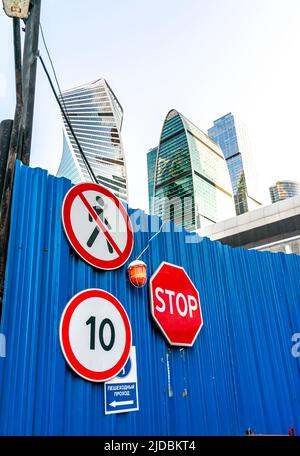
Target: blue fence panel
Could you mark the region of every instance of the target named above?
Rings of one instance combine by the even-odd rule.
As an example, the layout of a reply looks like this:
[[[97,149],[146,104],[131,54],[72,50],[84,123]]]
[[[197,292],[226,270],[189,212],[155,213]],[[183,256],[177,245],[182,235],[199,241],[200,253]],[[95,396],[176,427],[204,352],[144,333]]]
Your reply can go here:
[[[62,200],[72,184],[67,179],[50,176],[46,171],[24,167],[18,161],[15,176],[5,294],[1,330],[6,337],[7,357],[0,359],[0,435],[241,435],[249,426],[258,433],[286,434],[289,427],[294,426],[300,433],[300,358],[291,357],[292,335],[300,331],[300,256],[235,249],[191,235],[177,231],[172,224],[168,224],[169,231],[158,235],[144,255],[150,276],[163,260],[184,266],[200,293],[204,325],[192,349],[170,348],[150,317],[148,287],[137,289],[129,284],[125,265],[118,270],[107,272],[97,271],[79,259],[70,247],[62,229],[61,216]],[[137,355],[140,411],[136,412],[105,416],[103,385],[90,383],[80,378],[67,366],[60,349],[58,331],[61,314],[67,302],[77,292],[90,287],[102,288],[112,293],[121,301],[130,318]],[[135,231],[135,244],[130,260],[135,258],[147,243],[154,225],[162,223],[156,218],[130,209],[131,215],[143,229]]]

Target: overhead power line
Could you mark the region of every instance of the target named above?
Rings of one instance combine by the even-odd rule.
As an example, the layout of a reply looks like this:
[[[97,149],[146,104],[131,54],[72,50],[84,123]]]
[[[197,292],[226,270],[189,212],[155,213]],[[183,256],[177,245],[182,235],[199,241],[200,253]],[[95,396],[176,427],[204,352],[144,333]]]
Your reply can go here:
[[[41,22],[39,23],[40,27],[41,35],[44,46],[50,63],[53,73],[60,96],[61,99],[66,113],[69,119],[69,117],[67,107],[66,107],[64,99],[57,76],[55,68],[51,57],[50,52],[47,45],[43,29]]]
[[[51,88],[65,120],[75,141],[87,169],[93,182],[97,184],[97,180],[95,175],[84,153],[75,133],[67,115],[60,101],[48,71],[42,58],[40,54],[38,56],[39,60],[40,58],[41,63],[46,75]]]
[[[59,106],[63,116],[66,122],[75,141],[79,151],[81,155],[87,170],[91,178],[94,183],[98,183],[94,172],[87,159],[78,139],[75,133],[71,123],[62,93],[53,62],[46,42],[41,23],[40,22],[40,27],[42,39],[49,59],[54,76],[58,89],[60,96],[59,98],[58,96],[53,83],[51,77],[41,56],[39,52],[38,57],[39,58],[46,75],[51,88],[57,102]]]

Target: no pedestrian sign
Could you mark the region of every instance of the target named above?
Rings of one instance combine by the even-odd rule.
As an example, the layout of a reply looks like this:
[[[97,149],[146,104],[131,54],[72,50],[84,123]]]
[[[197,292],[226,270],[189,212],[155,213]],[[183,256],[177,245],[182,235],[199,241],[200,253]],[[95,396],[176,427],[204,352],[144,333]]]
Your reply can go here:
[[[62,207],[62,218],[64,230],[68,239],[72,246],[82,259],[96,268],[107,270],[112,270],[121,267],[127,260],[131,253],[133,246],[133,231],[129,217],[123,205],[120,200],[106,188],[98,184],[92,183],[81,183],[71,188],[66,195]]]
[[[72,369],[80,376],[87,380],[95,382],[103,382],[116,376],[124,367],[129,357],[132,339],[131,326],[126,311],[118,300],[112,295],[106,291],[98,289],[87,289],[77,294],[69,301],[62,314],[60,325],[60,344],[66,360]]]

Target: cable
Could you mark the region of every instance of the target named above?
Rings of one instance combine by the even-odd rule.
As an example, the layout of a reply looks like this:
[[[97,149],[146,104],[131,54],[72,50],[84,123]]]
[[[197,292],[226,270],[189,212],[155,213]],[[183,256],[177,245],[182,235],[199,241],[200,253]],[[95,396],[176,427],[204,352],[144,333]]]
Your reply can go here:
[[[46,75],[51,88],[65,120],[73,136],[80,153],[92,180],[94,183],[98,183],[95,175],[84,153],[75,133],[68,117],[64,110],[62,105],[56,92],[52,81],[48,71],[42,58],[40,54],[38,54],[38,58],[40,59],[41,63]]]
[[[43,43],[50,62],[50,63],[53,73],[57,86],[57,87],[59,91],[60,97],[63,103],[65,111],[69,119],[69,117],[67,107],[66,107],[64,99],[57,76],[54,66],[48,47],[46,43],[45,36],[43,30],[43,28],[41,22],[39,23],[40,27],[41,33]]]
[[[55,97],[58,104],[68,126],[73,136],[87,169],[90,176],[94,182],[94,183],[98,183],[97,179],[86,157],[80,144],[74,131],[68,114],[68,110],[65,103],[55,69],[45,38],[41,22],[39,23],[41,32],[42,40],[46,50],[54,76],[59,91],[60,97],[58,97],[48,71],[47,70],[44,62],[40,54],[38,56],[41,62]],[[61,105],[60,99],[63,103]]]
[[[163,227],[167,221],[163,221],[163,222],[159,230],[149,239],[147,244],[146,246],[138,256],[136,259],[137,260],[141,257],[150,246],[151,241],[161,232]]]

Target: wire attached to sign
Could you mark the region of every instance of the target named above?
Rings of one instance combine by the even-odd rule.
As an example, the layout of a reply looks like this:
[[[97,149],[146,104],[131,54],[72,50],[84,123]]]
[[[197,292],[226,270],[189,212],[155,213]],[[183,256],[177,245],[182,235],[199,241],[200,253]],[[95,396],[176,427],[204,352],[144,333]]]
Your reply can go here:
[[[164,220],[159,230],[149,239],[147,244],[146,246],[139,255],[136,259],[136,260],[140,259],[140,258],[147,250],[150,246],[150,244],[155,237],[161,232],[163,227],[166,223],[168,221]]]
[[[146,284],[147,280],[147,266],[140,258],[147,250],[149,248],[150,244],[155,237],[161,232],[164,225],[165,225],[166,221],[164,221],[161,226],[159,230],[149,239],[146,246],[136,258],[136,259],[129,264],[127,270],[129,278],[131,284],[138,288],[142,287]]]

